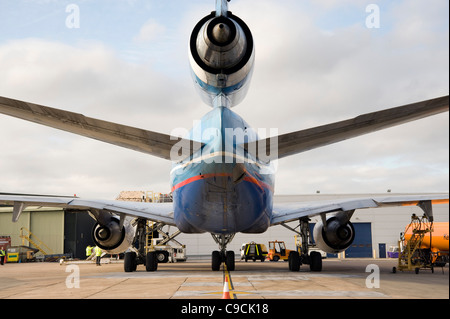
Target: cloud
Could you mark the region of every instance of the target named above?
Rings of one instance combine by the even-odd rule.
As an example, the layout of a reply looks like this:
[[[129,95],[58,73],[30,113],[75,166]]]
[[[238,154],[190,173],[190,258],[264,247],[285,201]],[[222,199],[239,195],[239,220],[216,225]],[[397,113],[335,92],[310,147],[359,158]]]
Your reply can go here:
[[[298,10],[291,2],[279,7],[265,1],[259,1],[257,6],[250,1],[240,15],[251,27],[256,42],[256,63],[253,82],[247,99],[235,109],[255,127],[280,127],[279,132],[284,133],[353,117],[365,113],[436,97],[448,94],[448,27],[442,27],[448,19],[445,0],[437,3],[433,9],[425,8],[427,1],[416,1],[410,6],[408,1],[395,2],[396,6],[381,3],[383,27],[379,30],[366,29],[364,22],[366,14],[363,6],[361,13],[361,22],[333,29],[332,33],[323,32],[320,11]],[[313,193],[317,189],[327,192],[383,192],[388,188],[398,191],[448,191],[448,113],[400,126],[280,160],[276,182],[276,193]],[[404,28],[411,19],[420,20],[424,27],[420,30]],[[252,7],[252,15],[243,16]],[[258,17],[271,17],[264,20]]]
[[[264,0],[252,1],[230,2],[230,9],[247,23],[253,32],[256,48],[256,65],[248,97],[234,110],[255,128],[277,128],[280,134],[353,117],[360,114],[448,94],[448,9],[444,13],[445,1],[429,3],[425,1],[382,2],[382,29],[370,30],[364,27],[365,9],[352,2],[345,3],[357,9],[361,7],[361,20],[329,29],[324,19],[342,6],[336,2],[315,4],[295,1],[279,3]],[[190,7],[187,11],[173,13],[170,26],[158,23],[155,16],[142,25],[139,32],[122,27],[130,39],[130,44],[118,50],[105,40],[84,38],[66,43],[52,39],[23,37],[0,43],[0,95],[73,111],[97,118],[165,133],[177,127],[189,128],[209,110],[196,94],[189,76],[187,44],[190,31],[196,22],[211,11],[194,10]],[[448,113],[279,160],[276,182],[276,193],[330,193],[402,191],[448,191]],[[69,194],[76,193],[84,197],[114,198],[120,191],[128,189],[168,191],[170,163],[150,156],[0,115],[0,191]],[[123,60],[121,52],[128,49],[153,58],[147,62]],[[408,27],[408,16],[421,23],[423,27]],[[194,9],[204,4],[194,4]]]
[[[142,43],[149,42],[164,34],[166,30],[165,26],[158,23],[154,20],[150,19],[142,26],[140,30],[138,35],[134,37],[134,41],[138,43]]]
[[[85,43],[75,46],[38,39],[24,39],[10,42],[0,46],[0,63],[3,75],[0,79],[0,95],[81,113],[88,116],[170,134],[173,127],[187,124],[184,119],[172,120],[174,114],[184,114],[184,118],[189,118],[188,114],[194,114],[195,107],[185,107],[197,104],[189,99],[194,93],[185,92],[186,86],[150,68],[134,65],[118,59],[110,49],[100,43]],[[160,191],[170,191],[169,184],[170,163],[150,156],[13,118],[0,115],[0,148],[9,151],[0,156],[0,191],[13,192],[70,194],[75,193],[89,197],[111,198],[124,189],[153,189]],[[180,93],[181,99],[171,93],[174,89]],[[161,111],[169,106],[169,112]]]

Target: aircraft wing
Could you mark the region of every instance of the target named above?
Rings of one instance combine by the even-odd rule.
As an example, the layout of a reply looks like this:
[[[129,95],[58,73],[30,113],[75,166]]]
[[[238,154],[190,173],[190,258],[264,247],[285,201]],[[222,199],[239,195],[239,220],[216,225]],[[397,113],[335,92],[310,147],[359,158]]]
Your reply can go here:
[[[143,218],[153,221],[175,226],[173,214],[173,203],[154,203],[136,202],[105,200],[86,200],[76,197],[17,194],[10,194],[0,193],[0,205],[13,206],[13,222],[17,221],[22,211],[27,207],[33,206],[56,207],[73,210],[102,210],[117,214]]]
[[[37,123],[98,140],[156,156],[166,159],[171,159],[170,154],[173,146],[178,143],[185,145],[190,145],[191,152],[195,152],[195,147],[200,147],[199,143],[194,143],[190,141],[155,132],[87,117],[81,114],[76,113],[12,99],[0,96],[0,113]],[[192,145],[183,143],[193,143]]]
[[[402,195],[384,196],[370,197],[352,198],[307,202],[278,203],[274,203],[273,208],[273,213],[271,223],[272,226],[292,221],[305,217],[310,217],[319,215],[325,213],[334,213],[342,211],[350,211],[358,209],[394,206],[418,206],[425,202],[429,202],[432,204],[438,204],[449,203],[449,193],[445,194],[415,195]]]
[[[433,99],[361,115],[355,118],[290,133],[249,143],[244,146],[248,152],[256,152],[255,157],[259,154],[267,155],[267,159],[278,159],[348,139],[394,126],[426,117],[448,111],[449,109],[449,95]],[[262,152],[258,151],[258,147],[266,148]],[[274,147],[278,147],[278,153],[271,151],[277,149]]]

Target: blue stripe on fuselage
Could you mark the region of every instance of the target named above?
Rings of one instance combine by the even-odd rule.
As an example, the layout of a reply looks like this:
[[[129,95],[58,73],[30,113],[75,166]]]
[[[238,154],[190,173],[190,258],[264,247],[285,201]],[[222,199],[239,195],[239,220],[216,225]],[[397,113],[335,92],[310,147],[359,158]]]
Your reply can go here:
[[[253,71],[250,71],[244,79],[237,83],[226,87],[218,87],[208,84],[203,81],[192,71],[191,73],[196,87],[203,101],[210,106],[215,107],[214,100],[218,95],[222,95],[227,96],[231,104],[227,106],[234,106],[240,103],[243,99],[247,93],[251,77]]]

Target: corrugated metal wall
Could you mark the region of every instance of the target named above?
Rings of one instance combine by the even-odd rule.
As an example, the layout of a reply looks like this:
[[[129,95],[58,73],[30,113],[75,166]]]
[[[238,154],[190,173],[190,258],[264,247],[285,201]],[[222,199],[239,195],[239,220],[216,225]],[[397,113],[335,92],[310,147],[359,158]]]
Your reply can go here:
[[[27,227],[33,234],[36,237],[46,244],[55,254],[62,254],[64,247],[64,211],[60,209],[44,208],[36,208],[30,207],[22,213],[18,222],[13,224],[12,219],[12,208],[0,207],[0,234],[11,236],[12,245],[15,246],[22,245],[22,240],[19,236],[21,227]],[[26,240],[25,245],[29,245]]]

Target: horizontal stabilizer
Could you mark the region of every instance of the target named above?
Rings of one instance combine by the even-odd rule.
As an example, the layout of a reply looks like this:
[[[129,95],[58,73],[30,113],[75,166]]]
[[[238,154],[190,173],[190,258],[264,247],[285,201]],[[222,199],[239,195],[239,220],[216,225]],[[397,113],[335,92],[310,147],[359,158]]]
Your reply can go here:
[[[193,152],[198,148],[200,143],[196,143],[168,135],[128,126],[87,117],[81,114],[71,112],[63,110],[3,97],[0,96],[0,113],[51,127],[127,148],[149,154],[166,159],[171,159],[170,154],[173,146],[178,143],[185,145],[190,145],[189,149]]]
[[[294,132],[249,143],[245,145],[246,151],[256,150],[256,154],[267,154],[267,158],[273,160],[285,157],[355,137],[426,117],[448,111],[449,109],[449,95],[442,97],[428,100],[406,105],[375,112],[364,114],[354,118],[308,129]],[[278,145],[278,153],[271,151]],[[257,147],[265,147],[265,151],[259,151]]]

